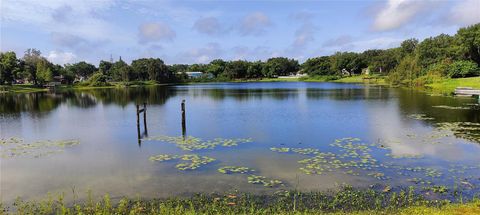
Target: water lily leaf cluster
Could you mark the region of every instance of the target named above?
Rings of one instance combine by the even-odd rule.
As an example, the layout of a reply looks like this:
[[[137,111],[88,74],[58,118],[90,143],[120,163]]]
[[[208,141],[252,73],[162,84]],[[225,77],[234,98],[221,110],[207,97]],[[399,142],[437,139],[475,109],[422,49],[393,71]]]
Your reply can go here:
[[[242,174],[253,172],[256,170],[247,167],[235,166],[225,166],[218,169],[218,172],[225,174],[239,173]]]
[[[408,154],[396,155],[389,153],[387,153],[386,156],[388,156],[392,158],[399,159],[405,158],[408,159],[419,159],[424,157],[423,155],[419,154]]]
[[[433,120],[436,118],[430,117],[429,117],[425,114],[411,114],[406,117],[417,120]]]
[[[171,136],[159,136],[153,137],[143,139],[146,141],[158,141],[170,143],[174,144],[183,150],[188,151],[192,151],[206,149],[213,149],[217,147],[217,146],[228,147],[238,146],[239,144],[251,142],[253,141],[249,138],[227,139],[220,138],[216,138],[212,140],[203,140],[199,138],[191,136],[185,137],[185,138],[181,136],[177,137]]]
[[[275,179],[268,179],[264,176],[254,175],[249,175],[247,179],[248,179],[248,183],[255,184],[261,184],[266,187],[277,187],[284,184],[283,183],[283,182],[279,180]]]
[[[475,142],[476,142],[480,143],[480,123],[464,122],[445,122],[441,123],[437,123],[435,128],[439,131],[451,131],[454,136]]]
[[[206,165],[214,161],[215,161],[215,159],[210,157],[197,155],[197,154],[176,155],[172,155],[162,154],[161,155],[151,156],[148,160],[161,162],[175,160],[188,161],[190,162],[183,162],[179,163],[175,166],[177,169],[185,171],[186,170],[193,170],[197,169],[202,166]]]
[[[455,110],[469,110],[470,108],[471,107],[459,106],[454,106],[440,105],[436,105],[438,106],[433,106],[431,107],[444,109]]]
[[[73,147],[74,146],[80,144],[80,140],[43,140],[31,142],[24,141],[22,138],[14,137],[6,138],[0,139],[0,158],[9,158],[21,156],[34,157],[36,158],[58,153],[63,152],[65,148]]]

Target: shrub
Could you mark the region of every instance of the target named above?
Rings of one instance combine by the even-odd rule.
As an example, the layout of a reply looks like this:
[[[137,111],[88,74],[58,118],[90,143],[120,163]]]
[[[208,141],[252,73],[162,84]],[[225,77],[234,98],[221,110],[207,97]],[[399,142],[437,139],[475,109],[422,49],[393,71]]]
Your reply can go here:
[[[471,61],[454,61],[448,68],[447,73],[449,77],[454,78],[460,78],[467,77],[478,76],[480,75],[480,71],[476,63],[475,63]]]

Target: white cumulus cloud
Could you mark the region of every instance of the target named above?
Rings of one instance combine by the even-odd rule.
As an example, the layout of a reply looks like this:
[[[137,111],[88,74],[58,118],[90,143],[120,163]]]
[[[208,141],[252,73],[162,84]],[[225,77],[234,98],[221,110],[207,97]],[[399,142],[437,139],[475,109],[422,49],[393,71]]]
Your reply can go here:
[[[48,60],[56,64],[58,64],[63,65],[68,63],[72,63],[76,60],[76,56],[75,54],[71,52],[66,52],[60,51],[54,50],[56,51],[50,51],[47,56],[46,56]]]
[[[376,15],[373,25],[373,28],[378,31],[386,31],[396,29],[401,27],[407,24],[411,21],[418,15],[427,10],[431,5],[432,7],[435,0],[389,0],[386,4]]]

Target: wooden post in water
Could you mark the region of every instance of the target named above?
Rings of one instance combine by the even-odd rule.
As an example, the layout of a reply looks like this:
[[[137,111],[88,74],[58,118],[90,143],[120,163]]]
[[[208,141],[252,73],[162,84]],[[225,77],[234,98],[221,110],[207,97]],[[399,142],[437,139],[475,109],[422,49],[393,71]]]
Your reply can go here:
[[[143,103],[143,109],[140,109],[140,107],[137,103],[136,108],[137,126],[137,133],[138,143],[140,147],[141,145],[141,140],[142,136],[148,136],[147,124],[146,115],[146,103]],[[140,121],[140,113],[142,113],[143,111],[143,115],[144,119],[143,120],[144,124],[144,128],[145,130],[143,135],[141,134]]]
[[[182,135],[185,140],[186,134],[186,121],[185,117],[186,119],[185,106],[185,100],[182,100],[181,106],[182,118]]]
[[[143,105],[144,121],[144,123],[145,135],[148,136],[147,124],[146,115],[147,107],[146,109],[146,104],[144,101]]]
[[[141,136],[140,131],[141,133],[140,128],[140,121],[139,116],[140,118],[139,113],[140,113],[139,110],[139,106],[137,103],[136,107],[136,111],[137,125],[137,136],[139,147],[141,146]]]

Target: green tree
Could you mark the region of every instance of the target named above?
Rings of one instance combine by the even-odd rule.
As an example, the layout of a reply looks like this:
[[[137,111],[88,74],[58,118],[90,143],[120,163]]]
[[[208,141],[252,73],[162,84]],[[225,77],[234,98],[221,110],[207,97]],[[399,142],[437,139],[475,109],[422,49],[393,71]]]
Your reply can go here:
[[[101,73],[107,76],[111,76],[111,69],[113,65],[114,64],[108,61],[101,60],[99,64],[99,68],[98,68]]]
[[[457,33],[456,37],[458,40],[461,50],[466,58],[471,60],[475,62],[480,66],[480,23],[464,28],[460,28]]]
[[[448,76],[452,78],[462,78],[467,77],[478,76],[480,75],[480,71],[478,66],[475,62],[471,61],[456,61],[449,65],[449,66],[447,70],[448,72]]]
[[[84,61],[82,61],[74,64],[70,64],[67,66],[69,70],[73,72],[77,77],[81,78],[86,79],[95,72],[97,71],[97,68],[95,66]]]
[[[247,70],[246,78],[261,78],[263,75],[262,70],[263,72],[264,63],[263,63],[260,61],[255,61],[257,62],[253,62],[249,63]]]
[[[223,76],[230,79],[236,79],[245,78],[247,73],[248,67],[248,62],[241,60],[237,60],[235,61],[231,61],[226,64],[226,66]]]
[[[388,81],[393,84],[396,85],[404,84],[409,86],[413,86],[414,84],[414,80],[420,76],[421,76],[421,72],[422,70],[415,57],[413,56],[406,56],[406,57],[401,60],[401,61],[389,75],[388,77]]]
[[[426,39],[417,45],[416,52],[418,58],[418,62],[423,68],[427,68],[430,65],[440,62],[445,59],[449,59],[456,60],[457,58],[457,52],[458,46],[455,45],[454,37],[444,34],[435,37],[431,37]]]
[[[114,63],[112,67],[112,78],[116,81],[121,81],[126,82],[130,81],[133,73],[132,70],[128,64],[126,63],[121,59],[120,60]]]
[[[138,80],[151,80],[159,82],[167,82],[171,78],[171,74],[168,69],[167,67],[161,59],[155,58],[141,58],[143,59],[139,59],[132,61],[131,67],[133,72],[136,76]]]
[[[0,53],[0,85],[5,83],[10,84],[12,83],[14,79],[14,75],[20,70],[18,60],[17,60],[15,52],[9,51],[10,52]]]
[[[52,64],[45,59],[43,58],[37,62],[36,67],[36,75],[38,84],[44,84],[53,80],[53,71],[52,73],[53,64]]]
[[[206,72],[211,74],[215,77],[217,77],[224,72],[225,68],[227,63],[224,61],[220,59],[215,59],[209,63],[207,67]]]
[[[43,57],[41,57],[41,53],[39,50],[33,49],[27,49],[24,54],[23,60],[25,61],[24,69],[27,75],[28,79],[34,83],[34,85],[37,85],[37,72],[36,65],[37,65],[39,61],[43,60]]]
[[[339,73],[344,69],[350,72],[350,73],[357,74],[361,73],[361,70],[366,67],[366,64],[363,58],[358,53],[350,52],[338,52],[331,56],[332,62],[332,70],[336,72],[337,73]]]
[[[302,72],[307,74],[310,75],[333,75],[336,73],[332,69],[331,61],[329,56],[323,56],[321,57],[311,58],[306,61],[301,65],[302,71]]]
[[[264,66],[263,69],[264,76],[269,77],[274,77],[290,75],[297,73],[300,67],[298,61],[293,59],[289,59],[284,57],[277,57],[275,58],[271,58],[266,61]]]
[[[400,46],[400,50],[402,57],[412,54],[415,50],[419,42],[417,39],[413,38],[412,39],[408,39],[402,42]]]

